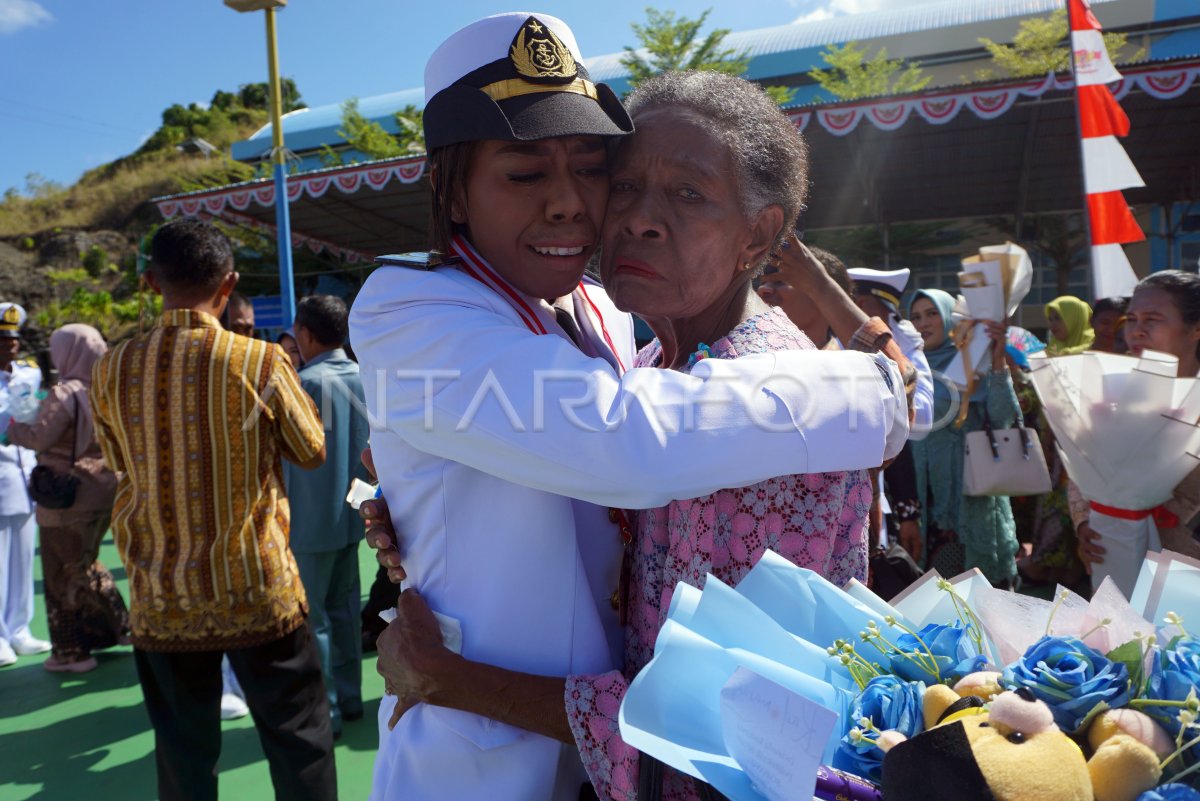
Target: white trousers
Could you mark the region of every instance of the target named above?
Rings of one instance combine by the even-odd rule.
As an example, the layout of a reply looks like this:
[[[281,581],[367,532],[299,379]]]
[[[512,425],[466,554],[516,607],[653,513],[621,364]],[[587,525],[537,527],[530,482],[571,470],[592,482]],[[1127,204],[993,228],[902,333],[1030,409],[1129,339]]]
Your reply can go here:
[[[1142,520],[1128,520],[1111,517],[1093,509],[1090,513],[1089,524],[1100,536],[1100,543],[1106,550],[1103,564],[1092,565],[1092,590],[1098,589],[1105,576],[1110,576],[1127,599],[1131,597],[1144,560],[1148,551],[1158,551],[1162,549],[1157,528],[1152,517],[1147,517]]]
[[[0,640],[8,642],[15,636],[26,631],[33,617],[34,554],[35,550],[36,526],[34,514],[30,513],[21,515],[0,516]]]

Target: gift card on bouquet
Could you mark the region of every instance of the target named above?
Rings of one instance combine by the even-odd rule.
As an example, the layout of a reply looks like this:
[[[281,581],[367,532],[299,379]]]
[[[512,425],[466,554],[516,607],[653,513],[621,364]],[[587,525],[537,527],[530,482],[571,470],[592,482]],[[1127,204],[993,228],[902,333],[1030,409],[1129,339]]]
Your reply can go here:
[[[741,767],[753,788],[769,801],[788,801],[811,798],[814,792],[821,759],[838,718],[837,714],[744,667],[739,667],[720,691],[720,713],[725,743],[729,753]]]
[[[987,336],[982,324],[977,324],[972,328],[971,337],[965,353],[961,350],[944,373],[944,378],[960,388],[965,390],[969,385],[969,377],[974,374],[980,372],[990,355],[990,348],[991,341]]]
[[[1001,321],[1005,319],[1003,290],[1000,286],[987,285],[976,287],[961,287],[961,291],[967,303],[971,319]]]

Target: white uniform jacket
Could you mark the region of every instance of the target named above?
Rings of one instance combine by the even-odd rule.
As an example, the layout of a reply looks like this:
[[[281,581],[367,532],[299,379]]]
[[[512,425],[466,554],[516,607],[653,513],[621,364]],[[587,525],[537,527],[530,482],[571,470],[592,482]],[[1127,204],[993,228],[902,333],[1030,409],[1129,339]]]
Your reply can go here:
[[[917,380],[913,401],[914,417],[911,428],[910,439],[921,440],[929,433],[933,423],[934,407],[934,389],[932,372],[923,350],[923,340],[910,321],[893,316],[890,321],[890,328],[901,351],[912,363],[917,373]]]
[[[537,312],[549,335],[534,335],[511,300],[455,267],[427,271],[385,266],[371,274],[350,312],[351,343],[360,359],[374,458],[403,552],[408,585],[419,590],[433,609],[461,622],[463,656],[515,670],[551,676],[605,671],[619,663],[620,635],[608,600],[616,584],[620,539],[603,506],[647,508],[785,474],[857,468],[878,464],[899,450],[907,435],[907,409],[899,373],[886,357],[857,353],[792,352],[704,362],[690,375],[651,368],[619,373],[633,362],[632,324],[594,283],[573,293],[575,316],[591,357],[570,342],[543,305]],[[381,801],[577,799],[582,767],[574,747],[459,711],[418,704],[382,737],[371,798]],[[380,717],[385,722],[395,702],[385,698]]]
[[[0,445],[0,516],[12,516],[27,515],[33,513],[33,505],[28,496],[27,485],[29,476],[36,463],[36,452],[13,444]],[[0,370],[0,431],[6,431],[9,423],[9,382],[20,373],[26,373],[40,384],[40,369],[31,365],[13,361],[10,372]]]

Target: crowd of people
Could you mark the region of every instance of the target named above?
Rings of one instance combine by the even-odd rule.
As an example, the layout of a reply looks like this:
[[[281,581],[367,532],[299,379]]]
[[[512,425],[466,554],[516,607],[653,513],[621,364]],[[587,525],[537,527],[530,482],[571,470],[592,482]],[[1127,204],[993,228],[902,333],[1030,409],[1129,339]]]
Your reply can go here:
[[[110,348],[93,327],[67,324],[49,339],[58,378],[29,419],[8,413],[0,470],[0,666],[48,649],[46,671],[93,671],[95,650],[130,643],[155,740],[160,798],[215,800],[221,716],[253,713],[279,799],[335,799],[334,738],[363,715],[362,648],[376,646],[388,694],[381,706],[372,799],[708,799],[712,789],[640,753],[621,739],[617,713],[629,683],[650,659],[676,584],[737,583],[769,549],[841,586],[855,578],[889,598],[930,567],[950,576],[976,567],[998,588],[1061,583],[1089,592],[1088,574],[1105,575],[1105,541],[1087,525],[1088,503],[1069,481],[1027,378],[1029,354],[1160,351],[1177,357],[1180,377],[1200,374],[1200,277],[1174,271],[1151,274],[1130,297],[1088,303],[1063,296],[1046,305],[1047,342],[1003,322],[985,322],[991,357],[967,393],[944,378],[957,354],[953,296],[939,289],[910,287],[908,270],[847,269],[836,255],[804,244],[795,231],[807,198],[808,150],[799,132],[758,86],[718,72],[661,73],[622,100],[589,77],[569,27],[549,15],[503,14],[477,21],[444,41],[427,64],[424,123],[432,184],[431,255],[385,258],[349,308],[332,295],[302,298],[292,327],[271,343],[254,337],[253,306],[237,292],[232,245],[211,223],[187,219],[164,224],[153,237],[147,281],[164,299],[156,325]],[[1042,435],[1053,490],[1032,498],[974,495],[963,485],[965,436],[1020,421]],[[1200,471],[1178,488],[1160,533],[1165,547],[1197,556]],[[23,309],[0,308],[0,392],[37,382],[18,358]],[[50,643],[32,637],[34,530],[38,528]],[[130,585],[128,607],[96,554],[110,526]],[[364,533],[380,564],[367,614],[360,609],[359,550]],[[378,480],[379,494],[356,514],[346,501],[353,480]],[[648,322],[655,339],[636,348],[631,313]],[[373,612],[394,605],[395,619],[385,629]]]

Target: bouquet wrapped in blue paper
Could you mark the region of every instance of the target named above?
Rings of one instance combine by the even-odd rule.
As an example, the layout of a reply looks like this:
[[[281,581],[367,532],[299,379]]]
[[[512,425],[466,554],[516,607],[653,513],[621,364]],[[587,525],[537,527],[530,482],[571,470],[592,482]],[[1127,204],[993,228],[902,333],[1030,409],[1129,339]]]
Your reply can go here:
[[[1048,743],[1075,737],[1070,766],[1042,774],[1081,793],[1057,792],[1048,797],[1132,801],[1145,790],[1173,799],[1200,772],[1200,706],[1194,685],[1200,680],[1200,646],[1183,627],[1184,617],[1200,618],[1200,564],[1164,555],[1144,569],[1133,607],[1109,584],[1090,602],[1062,591],[1051,603],[994,590],[976,570],[948,581],[931,572],[889,605],[855,581],[843,590],[769,552],[735,589],[709,576],[703,592],[684,585],[677,587],[652,660],[631,683],[620,712],[621,734],[625,741],[683,772],[704,780],[735,801],[754,801],[822,797],[835,768],[869,781],[888,781],[884,754],[899,743],[923,743],[930,728],[973,714],[989,715],[987,700],[1011,697],[1044,710],[1046,731],[1021,758],[1059,759]],[[930,694],[955,699],[953,716],[930,719]],[[996,711],[993,731],[1006,732],[1004,715]],[[888,800],[914,797],[897,784]],[[1185,611],[1159,614],[1166,604]],[[1166,626],[1158,630],[1148,621],[1158,617]]]

